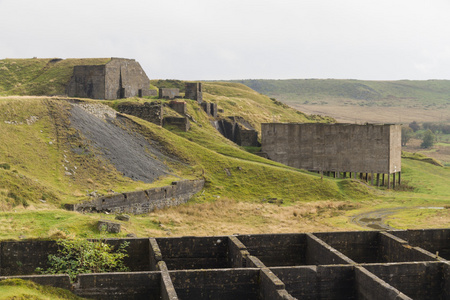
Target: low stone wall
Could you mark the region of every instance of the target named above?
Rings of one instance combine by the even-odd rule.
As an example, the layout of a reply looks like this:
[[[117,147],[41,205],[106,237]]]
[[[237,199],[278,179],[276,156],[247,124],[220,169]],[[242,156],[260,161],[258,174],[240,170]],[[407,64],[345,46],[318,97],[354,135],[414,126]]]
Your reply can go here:
[[[139,214],[151,212],[156,209],[160,209],[179,205],[185,203],[195,194],[201,190],[204,186],[205,181],[203,179],[199,180],[185,180],[172,182],[172,185],[150,189],[142,191],[131,192],[100,197],[93,200],[78,204],[66,206],[69,210],[82,211],[91,211],[102,212],[104,211],[116,213],[128,213]]]
[[[144,120],[148,121],[157,125],[162,126],[163,114],[163,109],[161,104],[156,102],[147,102],[143,104],[134,103],[128,102],[118,104],[117,108],[119,112],[135,116]]]

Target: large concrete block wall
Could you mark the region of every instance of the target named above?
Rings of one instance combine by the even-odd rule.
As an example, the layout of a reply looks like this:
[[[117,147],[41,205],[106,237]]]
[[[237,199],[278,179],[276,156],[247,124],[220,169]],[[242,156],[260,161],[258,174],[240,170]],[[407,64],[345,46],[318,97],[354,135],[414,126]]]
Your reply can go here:
[[[75,66],[73,70],[73,74],[67,87],[66,88],[66,94],[71,97],[91,98],[96,99],[105,99],[105,93],[106,89],[105,84],[105,78],[106,74],[105,65],[99,65],[97,66]]]
[[[72,210],[81,211],[91,211],[104,212],[141,214],[150,212],[156,209],[160,209],[179,205],[187,202],[191,197],[202,189],[204,185],[205,180],[184,180],[174,182],[169,186],[160,187],[141,191],[131,192],[100,197],[91,201],[73,205],[67,208]]]
[[[113,58],[105,66],[105,99],[111,99],[128,98],[138,96],[145,96],[149,95],[150,80],[138,62],[133,59]]]
[[[123,98],[148,96],[152,94],[149,89],[150,85],[149,79],[138,62],[133,59],[115,58],[111,58],[111,60],[103,65],[74,66],[73,74],[66,88],[67,95],[71,97],[78,97],[100,99],[116,99]]]
[[[262,152],[266,153],[270,159],[293,167],[314,171],[352,172],[392,174],[401,171],[401,125],[378,125],[370,124],[366,125],[346,124],[290,123],[262,123]]]
[[[409,254],[402,259],[400,246],[416,253],[419,258],[427,251],[417,247],[423,245],[432,245],[432,240],[438,230],[423,230],[414,247],[394,235],[410,236],[407,231],[367,232],[276,234],[195,237],[109,239],[105,241],[116,246],[126,240],[129,244],[126,265],[130,268],[130,272],[99,274],[84,274],[78,276],[76,283],[71,284],[67,275],[36,275],[34,270],[37,266],[42,267],[47,255],[55,252],[55,241],[0,241],[0,280],[13,277],[31,280],[41,284],[57,286],[72,290],[79,296],[98,299],[273,299],[429,299],[445,300],[450,296],[450,261],[429,255],[427,261],[409,261],[414,255]],[[395,258],[395,262],[372,261],[368,263],[357,262],[363,257],[378,258],[378,253],[383,246],[384,256]],[[361,254],[350,247],[360,247],[368,251],[375,249],[375,255]],[[16,269],[11,266],[19,263],[26,268]],[[442,229],[440,234],[449,234],[450,229]]]

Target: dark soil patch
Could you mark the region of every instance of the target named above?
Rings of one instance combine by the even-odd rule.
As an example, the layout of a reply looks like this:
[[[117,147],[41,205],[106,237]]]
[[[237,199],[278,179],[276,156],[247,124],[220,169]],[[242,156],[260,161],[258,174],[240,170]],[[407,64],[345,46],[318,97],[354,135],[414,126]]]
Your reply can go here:
[[[165,155],[159,150],[161,146],[155,142],[150,143],[145,137],[140,134],[135,132],[127,131],[125,126],[119,126],[121,121],[120,118],[116,118],[111,114],[104,114],[102,118],[97,114],[89,112],[78,105],[74,104],[70,110],[71,114],[70,118],[71,126],[81,132],[94,148],[98,150],[102,155],[106,159],[127,177],[137,181],[142,181],[148,183],[155,181],[160,176],[169,174],[169,168],[162,162],[172,159]],[[101,105],[101,111],[108,109]]]

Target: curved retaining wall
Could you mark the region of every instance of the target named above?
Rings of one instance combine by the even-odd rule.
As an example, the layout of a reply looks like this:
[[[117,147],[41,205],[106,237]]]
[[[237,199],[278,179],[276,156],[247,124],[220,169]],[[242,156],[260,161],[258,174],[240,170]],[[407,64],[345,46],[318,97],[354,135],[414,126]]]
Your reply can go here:
[[[130,192],[105,196],[94,199],[94,200],[72,205],[66,205],[66,209],[78,211],[98,211],[96,212],[106,211],[116,213],[128,213],[139,214],[151,212],[156,209],[160,209],[179,205],[185,203],[195,194],[203,189],[205,181],[203,179],[199,180],[185,180],[172,182],[172,185],[155,188],[142,191]]]

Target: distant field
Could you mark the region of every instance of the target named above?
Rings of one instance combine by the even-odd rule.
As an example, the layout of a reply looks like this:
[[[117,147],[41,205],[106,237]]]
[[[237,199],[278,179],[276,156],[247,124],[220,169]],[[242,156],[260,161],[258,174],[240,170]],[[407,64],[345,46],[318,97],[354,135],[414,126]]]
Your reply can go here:
[[[246,85],[259,92],[267,95],[285,103],[305,113],[331,116],[341,122],[360,123],[370,122],[377,123],[408,123],[414,121],[421,122],[450,122],[450,80],[442,80],[412,81],[407,80],[397,81],[374,81],[352,80],[318,79],[293,79],[291,80],[242,80],[236,81]]]
[[[449,121],[450,115],[450,107],[443,109],[432,109],[400,107],[373,107],[349,105],[344,106],[334,105],[308,105],[285,101],[285,103],[302,112],[308,114],[314,114],[331,116],[340,122],[353,123],[363,123],[367,122],[372,123],[401,123],[406,124],[413,121],[422,122],[434,122]]]

